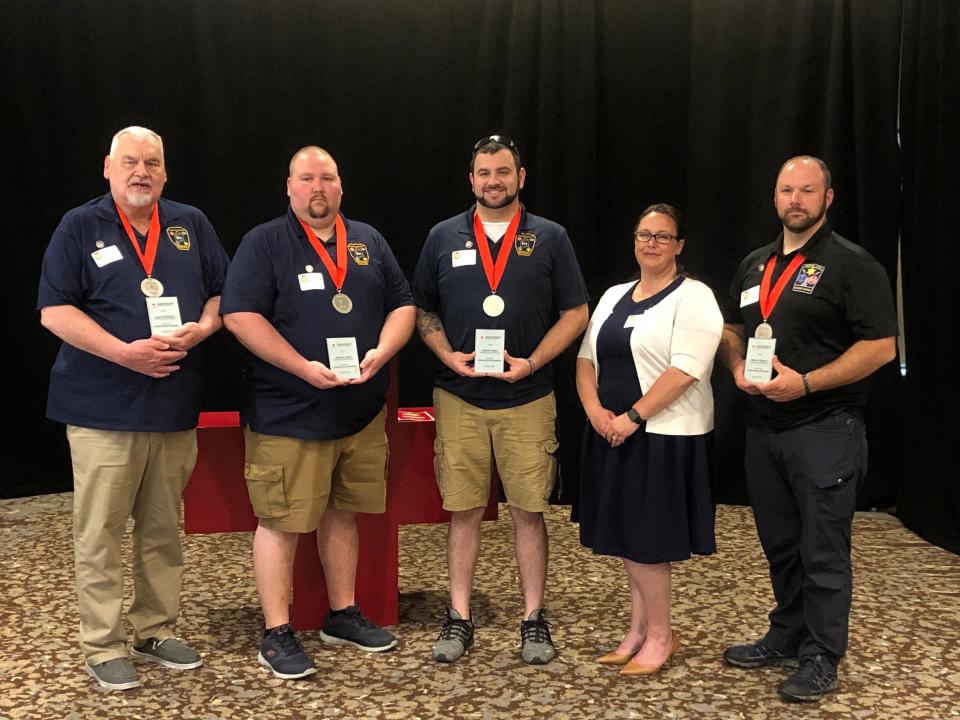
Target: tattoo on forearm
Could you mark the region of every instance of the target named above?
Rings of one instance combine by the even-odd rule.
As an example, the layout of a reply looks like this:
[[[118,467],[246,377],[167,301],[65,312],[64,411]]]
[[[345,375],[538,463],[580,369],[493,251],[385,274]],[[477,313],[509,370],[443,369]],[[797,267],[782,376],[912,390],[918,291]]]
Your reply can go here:
[[[418,308],[416,312],[416,325],[419,336],[422,338],[437,331],[443,331],[443,327],[438,315],[435,313],[428,312]]]

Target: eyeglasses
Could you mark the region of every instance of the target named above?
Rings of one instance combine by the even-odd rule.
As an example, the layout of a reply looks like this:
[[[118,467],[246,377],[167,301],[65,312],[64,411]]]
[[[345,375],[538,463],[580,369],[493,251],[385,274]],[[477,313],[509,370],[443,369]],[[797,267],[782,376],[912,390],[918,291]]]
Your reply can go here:
[[[663,232],[653,234],[647,231],[636,231],[634,235],[635,240],[640,242],[647,243],[652,239],[659,244],[667,244],[676,239],[678,236]]]
[[[485,145],[491,143],[495,143],[509,148],[516,153],[519,154],[518,148],[515,143],[510,137],[503,135],[491,135],[480,138],[474,145],[473,150],[476,151]]]

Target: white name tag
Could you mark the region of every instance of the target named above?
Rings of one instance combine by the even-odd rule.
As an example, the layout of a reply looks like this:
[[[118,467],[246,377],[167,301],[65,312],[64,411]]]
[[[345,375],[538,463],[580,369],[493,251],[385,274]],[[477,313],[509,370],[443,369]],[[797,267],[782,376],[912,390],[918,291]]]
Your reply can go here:
[[[742,307],[759,302],[759,293],[760,289],[759,285],[742,291],[740,298],[740,307]]]
[[[452,260],[452,267],[457,267],[467,265],[476,265],[476,250],[474,249],[454,250],[451,256]]]
[[[117,246],[114,245],[96,250],[91,255],[98,267],[103,267],[113,262],[121,260],[122,256]]]
[[[475,336],[475,348],[474,371],[481,373],[503,373],[504,367],[505,329],[477,329]]]
[[[177,298],[172,296],[164,296],[157,298],[146,298],[146,305],[152,335],[170,335],[182,325],[178,302]]]
[[[311,273],[303,273],[298,275],[298,278],[301,291],[316,290],[323,290],[325,286],[323,276],[321,273]]]
[[[329,367],[338,377],[345,380],[359,378],[361,374],[355,337],[340,337],[338,338],[327,338],[327,343]]]
[[[623,326],[625,328],[631,328],[636,327],[641,315],[631,315],[627,317],[625,322]]]
[[[747,381],[754,383],[764,383],[769,382],[772,376],[772,359],[775,353],[776,338],[763,339],[752,337],[749,338],[744,368],[744,376]]]

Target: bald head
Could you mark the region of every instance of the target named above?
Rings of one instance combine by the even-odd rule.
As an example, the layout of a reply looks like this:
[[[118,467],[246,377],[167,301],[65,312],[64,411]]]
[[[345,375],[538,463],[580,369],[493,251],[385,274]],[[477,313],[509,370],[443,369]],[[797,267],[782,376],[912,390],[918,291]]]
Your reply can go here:
[[[799,155],[789,159],[782,164],[778,172],[778,179],[789,166],[792,168],[803,166],[811,168],[816,167],[821,171],[823,182],[823,190],[826,191],[832,189],[832,178],[830,170],[823,160],[814,156],[808,155]]]
[[[289,165],[289,176],[293,178],[295,163],[300,159],[312,158],[325,159],[336,165],[336,164],[329,152],[318,146],[306,146],[298,150],[291,159]]]

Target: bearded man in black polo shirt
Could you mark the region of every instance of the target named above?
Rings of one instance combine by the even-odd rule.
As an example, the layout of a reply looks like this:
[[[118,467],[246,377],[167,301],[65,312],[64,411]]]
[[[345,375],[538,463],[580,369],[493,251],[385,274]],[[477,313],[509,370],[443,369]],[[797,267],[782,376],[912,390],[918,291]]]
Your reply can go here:
[[[869,376],[895,357],[896,316],[888,279],[882,266],[861,247],[832,232],[825,215],[835,197],[827,164],[815,157],[799,156],[785,162],[778,175],[773,199],[784,230],[774,242],[749,254],[741,263],[733,281],[720,355],[741,390],[748,394],[745,465],[748,487],[758,532],[768,562],[776,603],[766,635],[755,643],[730,647],[724,652],[726,663],[740,667],[784,666],[798,668],[777,687],[784,700],[813,701],[837,687],[837,665],[846,651],[852,590],[851,527],[857,489],[866,472],[867,456],[864,416]]]

